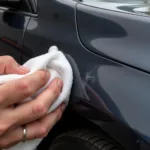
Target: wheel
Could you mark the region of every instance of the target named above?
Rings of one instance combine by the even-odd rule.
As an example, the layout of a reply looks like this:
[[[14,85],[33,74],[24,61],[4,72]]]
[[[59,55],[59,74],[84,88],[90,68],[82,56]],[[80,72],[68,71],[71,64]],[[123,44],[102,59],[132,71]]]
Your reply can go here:
[[[75,130],[63,134],[59,136],[53,141],[51,146],[49,150],[124,150],[118,143],[114,141],[106,135],[103,133],[99,133],[89,130]]]

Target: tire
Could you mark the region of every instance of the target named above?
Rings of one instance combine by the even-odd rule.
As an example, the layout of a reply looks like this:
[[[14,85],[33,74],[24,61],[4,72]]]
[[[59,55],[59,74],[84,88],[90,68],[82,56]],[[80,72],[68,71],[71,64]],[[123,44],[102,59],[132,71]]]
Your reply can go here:
[[[89,130],[75,130],[63,134],[55,139],[52,144],[49,150],[125,150],[119,144],[111,139],[106,135],[103,133],[99,133]]]

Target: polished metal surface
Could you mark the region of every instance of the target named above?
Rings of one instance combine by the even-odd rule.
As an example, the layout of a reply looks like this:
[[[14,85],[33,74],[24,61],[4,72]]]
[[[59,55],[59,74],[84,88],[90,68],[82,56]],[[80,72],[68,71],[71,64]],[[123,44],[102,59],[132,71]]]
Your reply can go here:
[[[0,40],[1,55],[7,54],[15,57],[18,61],[22,60],[22,64],[29,59],[47,52],[49,47],[56,44],[65,54],[72,66],[74,73],[74,82],[70,102],[70,104],[75,112],[89,120],[99,127],[103,127],[107,132],[127,149],[130,150],[148,150],[148,148],[142,148],[139,141],[142,137],[143,141],[145,147],[149,147],[150,139],[150,114],[149,110],[150,106],[150,91],[150,77],[149,73],[150,69],[150,41],[150,32],[149,28],[150,24],[150,18],[144,14],[136,14],[111,10],[100,8],[70,0],[55,0],[51,1],[43,0],[37,0],[38,10],[38,15],[27,15],[14,12],[9,12],[5,10],[0,10],[0,17],[1,21],[0,26]]]

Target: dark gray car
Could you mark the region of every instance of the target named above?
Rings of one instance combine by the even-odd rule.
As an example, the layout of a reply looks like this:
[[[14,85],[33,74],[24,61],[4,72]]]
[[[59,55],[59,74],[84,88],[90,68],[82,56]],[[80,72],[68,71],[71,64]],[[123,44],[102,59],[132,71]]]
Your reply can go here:
[[[74,73],[74,82],[70,102],[68,108],[64,114],[63,118],[38,147],[39,150],[68,150],[72,149],[91,150],[146,150],[150,149],[150,62],[150,0],[135,0],[131,1],[115,0],[0,0],[0,55],[12,55],[19,63],[23,63],[29,59],[47,52],[49,47],[56,44],[65,54],[72,66]]]

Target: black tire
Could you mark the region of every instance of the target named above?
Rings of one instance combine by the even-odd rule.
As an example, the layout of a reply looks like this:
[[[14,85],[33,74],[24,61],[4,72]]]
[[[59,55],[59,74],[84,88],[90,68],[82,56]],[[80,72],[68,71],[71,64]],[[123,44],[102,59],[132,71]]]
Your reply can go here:
[[[74,130],[76,131],[71,131],[63,134],[55,139],[52,144],[49,150],[125,150],[119,144],[111,139],[106,135],[103,133],[99,133],[89,130]]]

